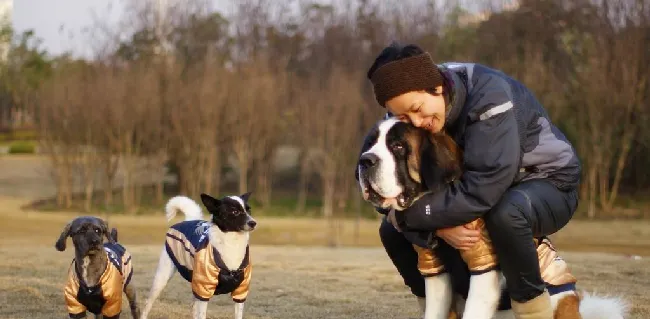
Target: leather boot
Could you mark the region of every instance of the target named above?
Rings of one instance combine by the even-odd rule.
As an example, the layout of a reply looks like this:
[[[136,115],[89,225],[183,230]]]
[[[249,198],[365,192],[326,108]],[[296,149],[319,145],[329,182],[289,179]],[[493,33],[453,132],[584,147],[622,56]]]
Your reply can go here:
[[[511,301],[512,305],[512,309],[514,313],[515,319],[553,319],[554,314],[550,298],[548,291],[545,291],[544,293],[538,296],[533,299],[523,303],[520,303],[513,300]]]

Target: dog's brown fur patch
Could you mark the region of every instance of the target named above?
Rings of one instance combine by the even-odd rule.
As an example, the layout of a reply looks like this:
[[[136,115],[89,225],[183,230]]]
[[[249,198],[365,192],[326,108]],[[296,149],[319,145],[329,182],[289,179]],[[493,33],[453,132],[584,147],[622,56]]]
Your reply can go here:
[[[443,132],[435,134],[430,134],[429,139],[433,146],[436,153],[436,157],[438,161],[438,165],[448,171],[453,179],[457,178],[461,175],[462,157],[462,151],[451,137]]]
[[[411,178],[418,183],[422,183],[420,173],[421,152],[421,148],[424,136],[424,131],[417,129],[411,129],[406,132],[404,138],[408,145],[409,145],[410,153],[407,159],[408,172]]]
[[[431,145],[428,151],[432,153],[432,157],[437,159],[439,167],[450,173],[451,179],[457,178],[461,173],[462,152],[458,146],[452,138],[443,132],[435,134],[431,134],[422,129],[414,128],[407,131],[404,137],[409,146],[411,152],[408,157],[407,161],[408,171],[411,178],[418,183],[422,183],[420,173],[420,169],[422,153],[422,146],[426,138]]]
[[[579,312],[580,298],[575,295],[570,295],[564,297],[558,301],[557,305],[554,312],[554,319],[582,319],[582,318]]]

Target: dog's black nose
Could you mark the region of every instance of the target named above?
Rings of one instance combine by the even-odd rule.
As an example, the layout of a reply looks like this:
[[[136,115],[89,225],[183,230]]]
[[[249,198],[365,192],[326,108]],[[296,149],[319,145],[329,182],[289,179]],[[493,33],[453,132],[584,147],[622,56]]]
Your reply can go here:
[[[255,227],[257,223],[255,223],[257,222],[253,220],[249,220],[247,224],[251,229]]]
[[[379,157],[373,153],[368,153],[364,154],[360,157],[359,164],[362,168],[367,169],[372,167],[379,161]]]
[[[96,245],[100,244],[100,239],[96,238],[92,238],[94,239],[91,239],[91,243],[92,245]]]

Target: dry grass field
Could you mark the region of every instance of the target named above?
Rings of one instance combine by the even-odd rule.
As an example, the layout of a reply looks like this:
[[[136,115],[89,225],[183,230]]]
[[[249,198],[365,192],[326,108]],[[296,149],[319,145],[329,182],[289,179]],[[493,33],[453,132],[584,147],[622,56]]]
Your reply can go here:
[[[381,248],[377,247],[376,222],[363,222],[361,236],[362,247],[328,248],[316,245],[325,237],[324,224],[313,220],[300,220],[296,224],[286,219],[260,219],[260,229],[253,234],[252,259],[255,268],[252,287],[246,310],[247,318],[281,318],[286,319],[325,318],[417,318],[417,306]],[[66,318],[62,292],[66,271],[73,255],[72,248],[62,253],[52,247],[61,229],[74,214],[29,212],[20,211],[21,200],[6,198],[0,200],[1,233],[0,257],[0,318]],[[579,279],[580,288],[605,294],[622,295],[633,304],[632,318],[648,318],[650,314],[650,256],[638,260],[632,259],[623,254],[563,252]],[[149,217],[118,216],[110,219],[111,225],[119,228],[121,240],[134,255],[135,281],[141,303],[146,298],[161,248],[165,224],[162,215]],[[155,305],[151,319],[189,317],[192,297],[189,285],[177,275],[170,282]],[[230,318],[232,314],[231,302],[226,295],[211,300],[208,318]],[[645,234],[627,232],[618,233],[617,241],[631,251],[645,251],[622,243],[649,237]],[[344,224],[345,238],[352,238],[350,224]],[[602,234],[609,236],[612,228],[601,223]],[[567,232],[568,241],[587,236]],[[596,229],[596,223],[583,226],[588,229]],[[632,226],[616,224],[619,229]],[[641,232],[647,225],[636,230]]]
[[[285,319],[328,318],[417,318],[417,306],[381,247],[377,233],[378,221],[361,221],[356,234],[353,221],[340,221],[341,248],[327,248],[327,225],[323,220],[288,218],[258,218],[259,228],[253,233],[251,254],[254,270],[252,287],[245,311],[247,318],[281,318]],[[61,289],[74,251],[69,241],[67,251],[59,252],[54,249],[54,243],[64,225],[78,214],[70,213],[25,211],[20,208],[28,200],[52,193],[51,183],[44,177],[47,172],[42,160],[27,157],[0,158],[0,319],[35,318],[67,318]],[[650,318],[650,224],[646,221],[600,221],[592,222],[575,220],[552,238],[578,278],[580,288],[604,294],[623,296],[633,305],[631,318]],[[110,226],[118,228],[121,242],[134,254],[135,281],[140,302],[144,302],[153,276],[160,251],[166,225],[161,208],[159,215],[145,216],[108,216]],[[192,296],[189,285],[177,275],[170,282],[154,306],[151,318],[186,318],[190,316]],[[210,302],[208,318],[232,318],[232,304],[228,296],[218,296]],[[125,318],[130,318],[125,304]],[[630,255],[642,256],[633,259]]]

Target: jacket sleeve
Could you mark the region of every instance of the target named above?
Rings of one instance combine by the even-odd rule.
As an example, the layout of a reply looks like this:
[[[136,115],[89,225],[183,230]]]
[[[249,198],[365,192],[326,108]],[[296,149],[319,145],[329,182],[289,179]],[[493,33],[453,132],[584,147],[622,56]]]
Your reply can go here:
[[[236,303],[242,303],[246,301],[249,292],[252,273],[252,265],[249,258],[248,264],[244,270],[244,279],[240,284],[231,294],[232,299]]]
[[[519,169],[520,155],[520,144],[518,128],[509,92],[503,80],[493,79],[488,82],[482,92],[474,95],[479,97],[473,104],[475,112],[470,112],[464,138],[463,173],[459,179],[449,184],[439,192],[428,194],[422,197],[400,215],[409,230],[434,231],[438,229],[463,225],[480,217],[498,203],[499,199],[511,185]]]

